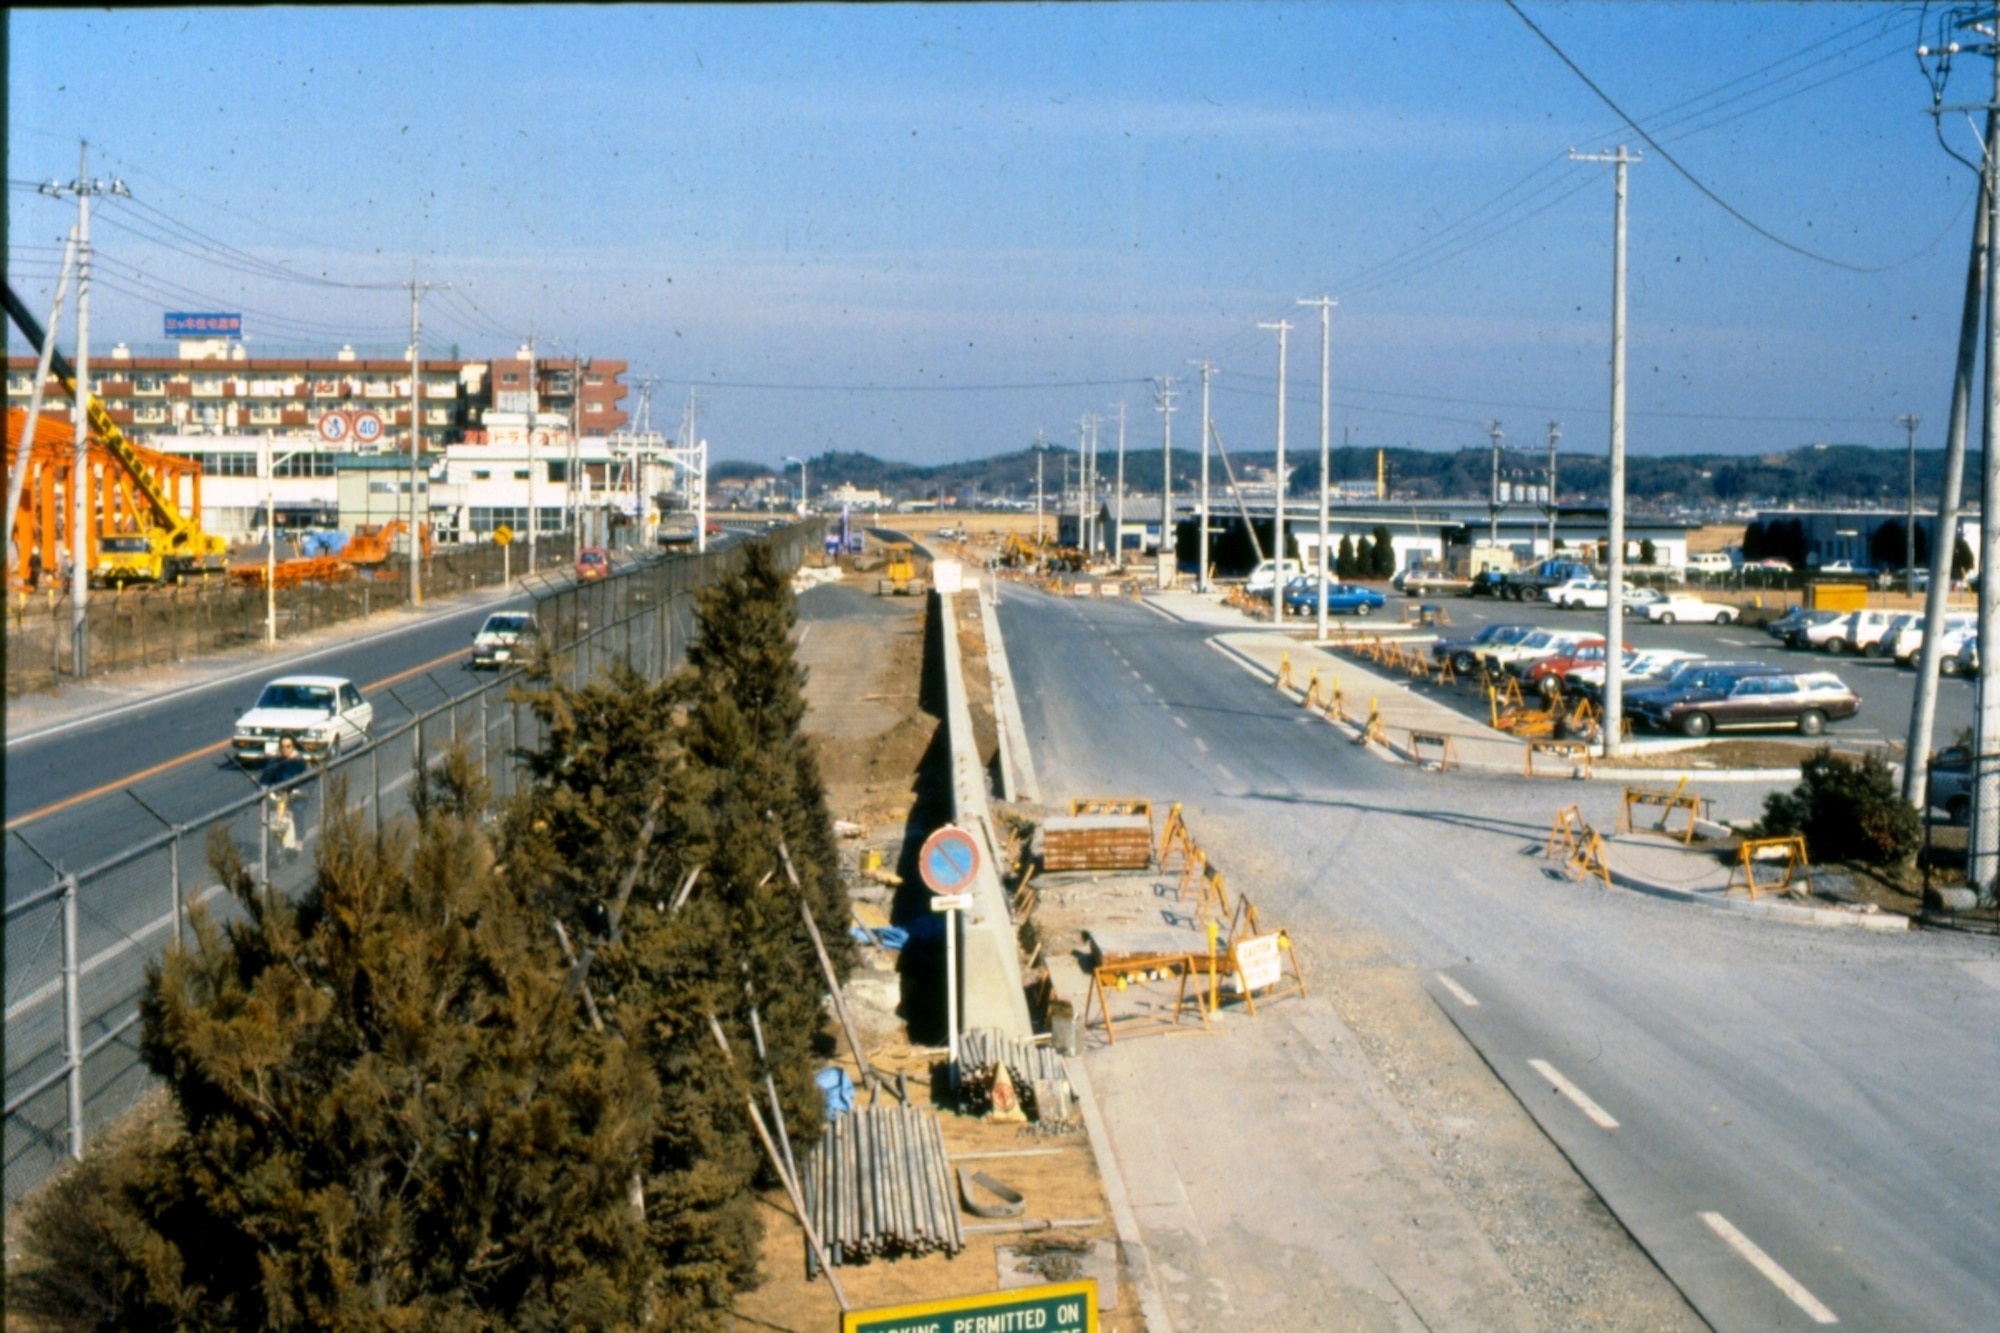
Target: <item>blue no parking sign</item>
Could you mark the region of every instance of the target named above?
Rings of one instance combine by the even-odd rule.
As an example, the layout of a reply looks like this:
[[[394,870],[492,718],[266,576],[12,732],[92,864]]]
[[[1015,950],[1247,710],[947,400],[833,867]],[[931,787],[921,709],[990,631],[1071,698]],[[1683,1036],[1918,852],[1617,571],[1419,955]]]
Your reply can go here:
[[[934,832],[925,842],[920,852],[919,867],[921,877],[928,888],[939,895],[954,895],[969,889],[980,864],[978,846],[972,834],[959,827],[947,825]]]

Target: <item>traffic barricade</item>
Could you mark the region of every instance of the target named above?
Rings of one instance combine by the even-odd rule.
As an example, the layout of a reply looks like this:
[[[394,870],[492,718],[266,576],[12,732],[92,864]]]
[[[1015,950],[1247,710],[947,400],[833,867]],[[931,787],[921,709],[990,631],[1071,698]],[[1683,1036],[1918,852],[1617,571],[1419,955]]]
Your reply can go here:
[[[1458,769],[1460,765],[1453,738],[1449,734],[1411,730],[1409,734],[1409,751],[1413,762],[1422,768],[1426,763],[1426,751],[1434,752],[1435,771]]]
[[[1781,837],[1744,840],[1739,847],[1737,862],[1732,867],[1725,890],[1736,885],[1738,873],[1742,874],[1744,885],[1754,900],[1760,889],[1799,892],[1794,886],[1794,879],[1804,880],[1806,893],[1811,893],[1811,870],[1804,836],[1792,835]],[[1783,867],[1778,879],[1759,882],[1756,869],[1758,862],[1783,862]]]
[[[1528,741],[1525,746],[1524,776],[1531,778],[1539,776],[1590,777],[1593,771],[1593,755],[1590,743],[1581,740],[1548,738]],[[1555,774],[1545,770],[1537,772],[1536,759],[1538,754],[1568,761],[1571,766],[1566,772]]]
[[[1601,837],[1598,832],[1583,820],[1578,806],[1570,805],[1557,812],[1545,850],[1545,859],[1560,860],[1566,874],[1573,879],[1598,878],[1608,890],[1613,884]]]
[[[1191,955],[1181,954],[1103,963],[1094,969],[1082,1024],[1086,1033],[1093,1025],[1102,1028],[1108,1043],[1114,1044],[1121,1032],[1128,1038],[1194,1030],[1180,1026],[1182,1016],[1190,1007],[1189,985],[1195,974]],[[1197,993],[1191,1006],[1203,1032],[1210,1031],[1205,1010]],[[1166,998],[1166,982],[1175,987],[1170,1005]],[[1114,996],[1123,1012],[1113,1014]]]
[[[1620,833],[1636,832],[1633,814],[1635,807],[1646,806],[1660,808],[1660,818],[1652,825],[1652,831],[1675,835],[1667,825],[1677,809],[1687,811],[1687,825],[1679,833],[1684,845],[1692,845],[1697,821],[1701,816],[1705,802],[1699,795],[1686,789],[1688,779],[1684,778],[1672,789],[1627,786],[1624,791],[1618,827]]]

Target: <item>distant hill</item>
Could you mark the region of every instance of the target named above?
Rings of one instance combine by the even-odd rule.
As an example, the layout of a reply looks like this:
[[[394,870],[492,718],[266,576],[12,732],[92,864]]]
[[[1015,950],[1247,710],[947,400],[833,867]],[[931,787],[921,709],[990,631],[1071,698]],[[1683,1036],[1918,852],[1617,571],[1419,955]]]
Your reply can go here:
[[[1906,494],[1906,451],[1853,445],[1814,445],[1762,456],[1724,455],[1628,456],[1627,499],[1637,509],[1709,512],[1740,507],[1901,505]],[[900,499],[954,499],[966,505],[992,499],[1032,499],[1036,472],[1035,450],[1023,450],[933,466],[880,459],[866,453],[830,451],[807,461],[814,490],[845,483]],[[1444,453],[1392,447],[1383,456],[1392,496],[1414,500],[1486,498],[1493,460],[1486,449]],[[1563,504],[1580,505],[1605,502],[1609,463],[1602,452],[1558,455],[1558,489]],[[1335,481],[1372,482],[1376,476],[1377,450],[1351,447],[1333,450],[1330,472]],[[1134,448],[1126,453],[1126,481],[1132,492],[1158,493],[1161,467],[1159,449]],[[1299,499],[1317,494],[1317,450],[1287,451],[1293,471],[1290,493]],[[1916,454],[1918,503],[1934,506],[1942,471],[1942,450]],[[1532,486],[1544,482],[1545,455],[1503,453],[1503,477]],[[1050,495],[1061,489],[1066,465],[1075,474],[1077,450],[1051,445],[1044,454],[1045,486]],[[1196,451],[1177,449],[1174,456],[1175,489],[1183,493],[1197,482],[1200,460]],[[1237,474],[1275,465],[1272,452],[1230,452]],[[770,475],[774,470],[756,463],[717,461],[715,477]],[[1967,494],[1976,496],[1979,462],[1976,450],[1967,459]],[[1219,457],[1211,455],[1211,486],[1220,491],[1227,475]],[[1099,455],[1099,470],[1108,485],[1116,456],[1108,449]]]

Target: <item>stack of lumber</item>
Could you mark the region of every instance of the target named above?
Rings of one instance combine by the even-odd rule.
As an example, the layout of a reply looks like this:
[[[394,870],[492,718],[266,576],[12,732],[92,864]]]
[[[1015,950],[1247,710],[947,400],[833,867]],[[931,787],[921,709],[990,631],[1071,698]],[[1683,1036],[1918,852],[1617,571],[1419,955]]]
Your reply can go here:
[[[1044,871],[1143,870],[1152,866],[1152,825],[1148,815],[1090,815],[1049,817],[1041,826],[1041,858]]]

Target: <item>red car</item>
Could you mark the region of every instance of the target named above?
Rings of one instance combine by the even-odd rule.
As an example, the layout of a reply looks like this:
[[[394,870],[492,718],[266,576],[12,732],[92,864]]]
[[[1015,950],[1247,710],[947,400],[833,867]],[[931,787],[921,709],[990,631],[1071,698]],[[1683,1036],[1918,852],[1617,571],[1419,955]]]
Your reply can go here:
[[[607,576],[610,571],[610,563],[607,552],[601,548],[587,548],[579,554],[575,567],[576,578],[579,582],[601,579]]]
[[[1550,699],[1560,697],[1565,691],[1567,673],[1573,669],[1586,666],[1602,666],[1605,659],[1605,641],[1601,638],[1582,640],[1572,653],[1538,659],[1527,665],[1523,675],[1524,683]],[[1637,655],[1637,650],[1626,645],[1620,659],[1628,665]]]

